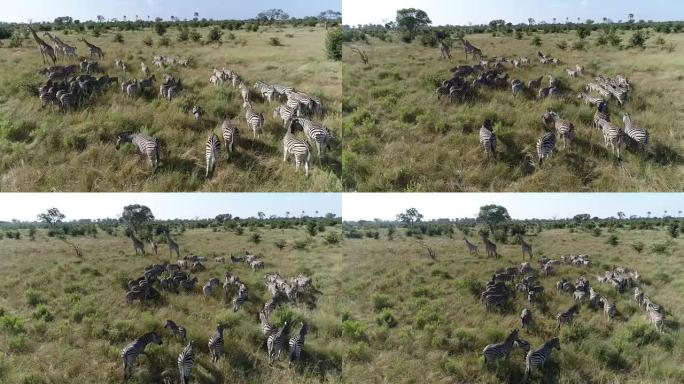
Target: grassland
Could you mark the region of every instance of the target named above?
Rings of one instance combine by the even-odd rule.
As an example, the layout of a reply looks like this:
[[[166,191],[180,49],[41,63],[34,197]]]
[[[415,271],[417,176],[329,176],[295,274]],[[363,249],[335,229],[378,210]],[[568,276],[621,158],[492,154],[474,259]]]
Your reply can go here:
[[[213,277],[221,278],[228,269],[238,275],[248,287],[250,297],[243,310],[234,314],[230,303],[223,304],[219,295],[203,301],[199,290],[192,294],[165,294],[162,303],[148,307],[125,303],[125,280],[141,275],[144,265],[168,260],[168,250],[162,246],[160,256],[134,256],[130,241],[119,232],[117,237],[101,232],[97,238],[70,239],[79,243],[84,253],[83,259],[78,259],[70,247],[39,230],[35,241],[30,241],[24,232],[21,240],[0,240],[2,280],[0,284],[0,306],[4,315],[0,329],[0,383],[104,383],[123,382],[120,352],[124,345],[151,329],[160,332],[167,318],[187,327],[188,337],[195,340],[198,354],[192,383],[289,383],[340,382],[342,363],[339,315],[336,302],[340,287],[341,246],[326,245],[321,236],[336,230],[328,226],[327,231],[311,239],[304,229],[273,230],[258,228],[262,241],[257,245],[250,241],[250,230],[239,236],[234,233],[204,229],[189,230],[176,236],[182,252],[207,256],[207,270],[197,274],[201,284]],[[257,313],[267,296],[263,279],[265,273],[275,271],[289,277],[301,272],[311,275],[317,291],[315,305],[282,306],[272,316],[276,323],[289,318],[298,325],[300,320],[307,320],[310,325],[305,347],[306,355],[301,365],[289,368],[286,359],[268,366],[265,343],[258,324]],[[164,345],[147,347],[147,355],[139,358],[131,383],[160,383],[165,377],[174,383],[179,382],[175,360],[182,349],[181,343],[164,332]],[[246,249],[262,257],[266,265],[263,271],[253,272],[245,264],[215,263],[212,256],[242,253]],[[208,354],[207,341],[214,331],[218,321],[227,324],[224,357],[214,367]],[[305,249],[294,249],[294,241],[309,241]],[[288,243],[281,252],[273,244],[282,239]]]
[[[596,46],[596,32],[587,39],[586,50],[570,49],[578,38],[576,34],[540,34],[541,46],[532,45],[533,36],[516,37],[486,34],[469,35],[465,37],[481,49],[486,57],[510,57],[526,55],[531,59],[531,67],[512,70],[510,63],[505,66],[508,76],[526,81],[552,73],[568,91],[560,99],[538,100],[532,94],[514,99],[509,86],[501,90],[482,89],[471,101],[458,105],[436,100],[435,90],[441,81],[451,78],[450,67],[468,63],[460,47],[452,48],[453,61],[441,60],[438,48],[425,47],[418,42],[407,44],[391,33],[392,42],[369,37],[368,44],[361,42],[347,43],[344,50],[343,155],[343,182],[347,190],[374,191],[680,191],[684,185],[684,136],[681,129],[684,116],[682,93],[684,79],[679,69],[684,63],[684,34],[663,35],[652,32],[644,50]],[[629,111],[635,122],[649,130],[653,142],[645,155],[629,147],[620,162],[603,147],[602,133],[592,128],[593,109],[575,100],[576,93],[597,74],[611,76],[622,74],[628,77],[633,87],[631,98],[622,108],[613,101],[609,103],[610,117],[622,127],[622,112]],[[551,161],[540,169],[536,163],[535,141],[544,132],[540,116],[550,108],[575,125],[576,139],[571,150],[564,151],[558,147]],[[479,144],[479,129],[486,118],[492,119],[498,140],[497,158],[488,162]],[[535,57],[538,50],[562,60],[557,67],[542,66]],[[577,79],[569,79],[563,69],[580,64],[585,68],[585,75]],[[368,53],[369,65],[362,64],[358,55],[349,49],[350,45],[360,47]],[[674,51],[664,50],[654,44],[659,36],[675,47]],[[624,45],[631,35],[624,32],[621,36]],[[568,49],[562,50],[557,45],[565,41]]]
[[[333,149],[322,159],[312,158],[313,172],[308,179],[295,171],[292,159],[287,163],[282,162],[282,138],[285,132],[281,122],[271,116],[275,103],[256,102],[255,109],[266,117],[264,133],[256,142],[246,124],[239,92],[226,85],[219,88],[212,87],[208,81],[214,67],[234,69],[251,86],[258,79],[271,83],[288,85],[320,97],[327,113],[319,120],[340,137],[341,101],[341,63],[328,60],[324,49],[325,33],[324,27],[306,28],[265,26],[254,32],[225,30],[221,45],[177,41],[179,30],[170,27],[165,36],[170,40],[170,47],[159,47],[160,37],[152,30],[121,32],[124,43],[114,42],[114,30],[97,37],[82,35],[105,51],[106,59],[100,63],[105,72],[120,79],[144,77],[139,67],[142,60],[152,69],[153,55],[175,55],[190,58],[191,68],[173,67],[156,71],[157,89],[165,72],[181,78],[184,88],[179,98],[169,103],[152,94],[129,101],[115,86],[76,111],[63,114],[54,109],[41,111],[36,88],[45,78],[36,72],[44,66],[36,44],[31,40],[25,40],[22,48],[0,48],[0,191],[341,191],[340,143],[333,143]],[[224,147],[216,175],[208,181],[204,175],[204,145],[212,129],[221,137],[219,126],[224,117],[235,117],[242,134],[238,151],[229,157]],[[116,152],[115,134],[125,130],[145,132],[159,138],[162,146],[161,167],[153,176],[129,145]],[[88,55],[87,47],[76,39],[81,35],[57,33],[61,39],[77,47],[79,55]],[[195,103],[203,107],[206,116],[199,127],[194,123],[190,110]],[[130,73],[126,75],[113,66],[117,57],[127,63]],[[209,28],[197,28],[204,42],[207,38]],[[148,47],[142,41],[147,37],[153,39],[153,47]],[[280,46],[271,45],[271,38],[278,38]]]
[[[351,355],[344,365],[345,380],[356,383],[520,383],[524,373],[524,352],[515,348],[508,360],[484,368],[481,351],[487,344],[502,341],[511,330],[520,327],[519,314],[528,302],[518,294],[510,309],[487,312],[479,300],[479,287],[491,278],[493,271],[506,267],[520,265],[522,258],[519,246],[499,244],[501,259],[486,258],[480,243],[481,256],[469,255],[458,229],[453,237],[427,237],[421,240],[434,249],[437,259],[432,260],[414,238],[396,234],[393,241],[387,240],[386,230],[381,230],[379,239],[346,239],[344,250],[345,301],[341,305],[346,309],[348,321],[343,328],[349,338]],[[563,255],[585,253],[590,255],[593,265],[587,269],[562,265],[554,276],[540,279],[547,295],[547,310],[532,307],[535,326],[519,335],[535,347],[557,335],[555,315],[571,307],[573,300],[569,294],[556,294],[555,282],[562,277],[574,280],[581,275],[586,276],[595,289],[615,300],[620,316],[613,324],[609,323],[602,312],[583,305],[573,325],[565,327],[560,331],[561,351],[553,352],[553,361],[545,367],[543,375],[535,371],[530,382],[559,383],[680,383],[684,378],[684,338],[678,326],[684,314],[683,241],[670,239],[665,230],[606,232],[597,237],[587,233],[561,229],[544,231],[527,239],[533,246],[536,259],[543,255],[556,259]],[[620,296],[608,285],[598,283],[594,276],[616,266],[637,269],[643,278],[642,289],[667,307],[670,323],[666,333],[658,334],[646,320],[643,310],[637,308],[629,292]],[[612,234],[619,238],[615,247],[606,242]],[[640,254],[631,245],[644,242],[644,248]],[[539,269],[536,260],[532,267]]]

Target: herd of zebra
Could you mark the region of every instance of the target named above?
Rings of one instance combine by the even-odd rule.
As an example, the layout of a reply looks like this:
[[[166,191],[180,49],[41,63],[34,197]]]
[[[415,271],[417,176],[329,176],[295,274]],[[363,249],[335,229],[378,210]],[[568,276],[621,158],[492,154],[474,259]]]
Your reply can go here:
[[[546,304],[544,288],[539,280],[554,274],[556,269],[562,266],[573,266],[583,268],[591,266],[590,257],[585,254],[561,256],[557,261],[544,256],[539,259],[540,270],[536,271],[529,262],[523,262],[520,266],[510,267],[496,271],[479,296],[487,311],[495,307],[503,308],[510,307],[518,292],[527,295],[527,302],[520,315],[520,328],[528,332],[533,322],[533,311],[536,305],[544,310]],[[562,326],[573,322],[578,315],[583,304],[587,304],[592,310],[602,310],[608,321],[612,323],[620,314],[614,300],[594,289],[582,272],[577,278],[574,283],[566,278],[562,278],[555,283],[557,295],[571,294],[574,302],[568,309],[556,314],[556,329],[558,333]],[[634,300],[639,307],[644,309],[647,319],[658,332],[664,332],[665,320],[665,311],[662,305],[657,304],[640,289],[641,276],[638,272],[618,267],[611,271],[605,271],[603,275],[596,276],[597,283],[611,284],[617,297],[633,289]],[[560,339],[556,336],[532,351],[529,342],[519,338],[519,331],[515,328],[503,342],[487,345],[483,351],[485,365],[501,358],[506,358],[514,347],[519,347],[525,351],[526,359],[525,377],[527,378],[534,368],[543,368],[545,362],[549,359],[554,348],[560,349]],[[532,261],[532,246],[524,241],[523,237],[518,234],[518,240],[524,261],[526,255]],[[487,256],[498,257],[495,244],[484,235],[482,239],[487,250]],[[478,254],[478,246],[464,237],[469,254]]]
[[[308,325],[306,321],[302,321],[298,332],[290,335],[291,324],[286,320],[280,328],[270,322],[270,315],[280,306],[284,304],[296,305],[304,296],[311,296],[316,292],[311,278],[302,274],[286,280],[278,273],[267,273],[264,278],[266,290],[270,295],[259,312],[259,327],[265,339],[269,364],[278,360],[283,352],[287,352],[291,364],[301,361]],[[128,281],[126,298],[129,303],[138,298],[141,303],[162,299],[160,291],[191,294],[197,292],[196,285],[198,277],[189,278],[188,268],[192,273],[200,273],[207,270],[202,263],[208,261],[204,256],[188,255],[174,263],[153,264],[146,266],[142,276]],[[188,340],[188,328],[169,319],[162,328],[167,330],[185,346],[180,352],[177,362],[181,383],[186,384],[190,382],[192,372],[198,352],[195,348],[194,340]],[[162,334],[154,331],[143,335],[125,346],[120,354],[123,361],[124,380],[131,377],[137,358],[150,343],[162,344]],[[240,311],[249,298],[247,286],[233,272],[226,272],[223,284],[223,302],[228,303],[233,293],[232,306],[234,312]],[[207,343],[212,362],[217,363],[223,353],[226,325],[219,323]],[[234,264],[246,263],[255,271],[263,269],[265,263],[246,250],[244,255],[234,256],[230,254],[230,262]],[[209,279],[202,287],[201,291],[205,300],[211,299],[222,282],[215,277]],[[178,244],[167,235],[170,254],[180,255]],[[140,251],[144,252],[144,243],[131,235],[136,254]],[[215,257],[214,262],[218,265],[226,262],[225,257]],[[152,242],[152,248],[155,255],[158,249],[156,243]]]
[[[556,97],[561,98],[565,90],[553,75],[548,75],[548,87],[544,87],[542,83],[544,76],[529,80],[526,85],[521,79],[515,78],[509,79],[505,64],[510,63],[512,68],[527,68],[531,65],[528,56],[522,56],[509,59],[504,57],[496,57],[490,60],[482,60],[481,55],[472,55],[480,62],[475,65],[460,65],[451,69],[453,77],[442,82],[436,91],[438,99],[445,96],[454,103],[473,98],[478,88],[486,87],[502,89],[509,85],[514,97],[535,92],[539,98]],[[615,98],[619,106],[623,106],[632,87],[625,76],[619,75],[612,79],[599,74],[577,94],[577,99],[595,108],[593,123],[594,128],[600,130],[603,135],[605,148],[610,147],[614,156],[621,157],[620,151],[630,140],[641,150],[645,149],[649,142],[649,134],[648,130],[635,124],[627,111],[623,112],[624,129],[611,122],[608,106],[608,100]],[[556,147],[557,136],[563,143],[563,149],[567,149],[576,135],[574,124],[553,111],[548,111],[541,116],[545,131],[536,141],[536,155],[540,166],[549,158]],[[479,142],[487,158],[493,157],[496,153],[497,140],[490,120],[484,120],[479,132]],[[584,69],[578,64],[573,68],[566,68],[565,73],[572,78],[583,77]],[[541,64],[561,64],[559,59],[537,52]],[[472,81],[467,80],[471,74],[477,74]],[[466,54],[473,53],[471,48]],[[595,97],[591,92],[600,95]]]
[[[273,110],[273,117],[282,119],[285,132],[283,139],[283,162],[290,156],[294,157],[296,171],[303,164],[306,176],[308,176],[311,160],[312,146],[315,142],[318,157],[321,158],[321,147],[330,150],[333,136],[329,128],[304,116],[310,117],[323,116],[324,110],[321,100],[305,92],[298,91],[294,87],[277,84],[269,84],[261,80],[257,80],[252,87],[261,99],[270,103],[284,97],[287,101]],[[252,131],[252,139],[256,141],[263,131],[265,122],[264,114],[256,110],[253,105],[254,98],[249,86],[244,82],[242,76],[230,69],[214,69],[209,78],[209,83],[217,87],[226,82],[239,91],[243,102],[243,108],[247,125]],[[218,161],[220,152],[220,141],[218,136],[212,131],[207,139],[205,155],[206,159],[206,174],[207,178],[213,172]],[[240,136],[239,129],[236,122],[232,119],[225,119],[220,127],[225,147],[231,153]],[[202,107],[195,105],[192,110],[196,120],[200,120],[202,113]],[[295,134],[297,127],[305,133],[305,139],[298,138]]]

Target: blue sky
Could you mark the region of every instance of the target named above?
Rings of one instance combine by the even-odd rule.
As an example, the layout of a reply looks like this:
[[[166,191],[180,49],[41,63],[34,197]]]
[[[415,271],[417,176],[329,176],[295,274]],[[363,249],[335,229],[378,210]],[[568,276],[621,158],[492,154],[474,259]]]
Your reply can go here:
[[[629,13],[634,13],[635,19],[654,20],[684,20],[684,2],[669,0],[512,0],[356,0],[343,0],[343,24],[352,25],[386,22],[395,18],[397,9],[413,7],[426,11],[435,25],[454,24],[452,25],[482,24],[494,19],[503,19],[514,23],[523,22],[527,23],[527,18],[533,18],[538,22],[544,20],[550,23],[555,16],[559,22],[565,22],[566,16],[575,22],[578,16],[581,20],[592,19],[600,22],[604,16],[615,21],[626,20]]]
[[[578,193],[574,194],[566,193],[461,193],[447,194],[408,193],[366,194],[344,194],[342,199],[343,209],[343,219],[349,221],[380,219],[394,219],[396,214],[415,206],[427,219],[476,217],[480,206],[491,204],[498,204],[506,207],[510,215],[515,219],[538,218],[558,218],[571,217],[576,214],[585,213],[600,217],[617,216],[617,211],[623,211],[628,216],[635,214],[645,216],[647,211],[651,211],[653,216],[662,216],[664,210],[668,210],[668,215],[677,216],[679,210],[684,211],[684,193],[674,194],[658,193]]]
[[[70,16],[75,19],[86,20],[96,20],[96,15],[102,15],[108,19],[115,18],[122,20],[125,14],[129,20],[134,20],[136,14],[145,20],[148,14],[152,20],[158,16],[168,21],[172,15],[182,19],[193,19],[193,12],[198,12],[200,18],[227,19],[242,19],[253,18],[261,11],[274,8],[282,9],[293,17],[299,17],[317,15],[322,11],[330,9],[340,11],[341,5],[339,0],[252,0],[248,1],[240,0],[196,0],[192,1],[170,0],[23,0],[4,0],[1,7],[0,21],[9,22],[27,22],[30,17],[34,21],[51,21],[60,16]]]
[[[262,211],[268,216],[272,214],[284,216],[286,211],[299,216],[304,209],[308,215],[314,215],[317,209],[320,216],[329,213],[341,215],[341,194],[326,193],[174,193],[1,193],[0,198],[0,221],[9,221],[13,219],[28,221],[34,221],[37,215],[55,206],[66,215],[66,220],[106,218],[119,218],[124,205],[139,204],[149,206],[156,218],[161,219],[186,218],[212,218],[219,214],[228,213],[241,217],[257,216],[257,212]]]

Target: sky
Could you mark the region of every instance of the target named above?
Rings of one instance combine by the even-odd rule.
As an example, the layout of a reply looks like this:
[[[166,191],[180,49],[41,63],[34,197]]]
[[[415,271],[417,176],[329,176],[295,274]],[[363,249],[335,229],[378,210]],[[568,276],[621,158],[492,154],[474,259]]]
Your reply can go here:
[[[547,218],[566,218],[583,213],[588,213],[592,216],[605,217],[617,216],[617,211],[623,211],[628,217],[632,215],[646,216],[648,211],[652,211],[652,216],[662,216],[665,209],[669,215],[677,216],[679,210],[684,211],[684,193],[605,193],[487,193],[416,193],[346,194],[342,196],[343,220],[350,221],[381,219],[394,220],[397,214],[413,207],[425,216],[424,220],[443,218],[474,218],[482,205],[495,204],[505,206],[513,219]]]
[[[304,209],[307,215],[314,215],[317,209],[320,216],[330,212],[341,216],[341,194],[326,193],[113,193],[1,193],[0,198],[0,221],[9,221],[16,219],[23,221],[35,221],[38,214],[46,211],[50,208],[56,207],[66,216],[66,220],[109,218],[119,218],[125,205],[141,204],[149,207],[157,219],[176,219],[213,218],[219,214],[228,213],[242,218],[256,216],[260,210],[268,216],[272,215],[285,216],[285,211],[290,211],[291,216],[299,216]]]
[[[502,19],[515,23],[528,22],[528,18],[533,18],[538,22],[544,20],[550,23],[555,16],[558,22],[565,22],[566,17],[575,22],[578,16],[583,21],[589,18],[600,22],[604,16],[614,21],[627,20],[629,13],[633,13],[636,20],[684,20],[684,2],[671,0],[522,0],[366,0],[342,0],[343,24],[354,26],[361,24],[378,24],[394,20],[398,9],[414,7],[426,11],[434,25],[454,25],[483,24],[495,19]]]
[[[134,20],[136,14],[145,20],[148,14],[152,20],[156,17],[161,17],[168,21],[172,15],[182,19],[193,19],[193,12],[198,12],[200,18],[225,19],[246,19],[255,17],[261,11],[275,8],[282,9],[292,17],[315,16],[321,12],[330,9],[340,12],[341,0],[252,0],[248,1],[238,0],[196,0],[192,1],[172,0],[18,0],[3,0],[0,15],[0,21],[9,22],[27,22],[30,17],[34,22],[43,21],[51,21],[60,16],[70,16],[74,19],[84,20],[96,20],[97,15],[102,15],[107,19],[116,18],[121,21],[126,14],[128,20]]]

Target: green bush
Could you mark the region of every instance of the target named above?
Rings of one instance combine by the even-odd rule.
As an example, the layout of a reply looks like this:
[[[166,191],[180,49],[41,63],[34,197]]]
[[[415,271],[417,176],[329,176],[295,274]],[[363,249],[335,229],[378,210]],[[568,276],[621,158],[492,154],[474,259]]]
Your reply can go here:
[[[619,242],[619,240],[618,236],[613,234],[614,235],[610,235],[608,239],[607,238],[606,243],[613,246],[617,246]]]
[[[631,247],[639,253],[641,253],[643,250],[645,246],[643,242],[639,241],[636,242],[631,244]]]
[[[209,32],[207,36],[207,41],[208,43],[212,43],[216,42],[217,43],[221,42],[221,38],[223,34],[223,32],[220,28],[216,27],[213,27]]]
[[[329,245],[336,245],[340,243],[342,239],[342,237],[340,233],[336,232],[328,232],[324,237],[324,241]]]
[[[479,297],[482,291],[484,291],[485,287],[475,276],[468,276],[463,278],[456,283],[457,287],[461,289],[466,290],[475,297]]]
[[[356,341],[366,341],[367,339],[366,328],[364,324],[358,321],[350,319],[342,321],[341,327],[342,331],[342,336],[348,339]]]
[[[282,251],[285,247],[287,244],[287,243],[284,239],[280,239],[276,241],[275,240],[274,244],[278,249]]]
[[[47,301],[40,292],[33,290],[27,290],[26,295],[27,301],[29,305],[35,307],[40,304],[44,304],[48,302]]]
[[[389,328],[393,328],[397,326],[397,322],[395,318],[389,309],[385,308],[377,315],[376,320],[377,324],[380,326]]]
[[[120,43],[124,43],[124,39],[122,34],[120,33],[116,33],[113,38],[113,42]]]
[[[667,228],[668,233],[672,238],[676,238],[679,236],[680,232],[679,224],[676,222],[672,222],[674,223],[669,224]]]
[[[189,30],[186,28],[182,28],[179,32],[177,39],[180,42],[184,42],[189,40],[190,36]]]
[[[39,304],[36,308],[33,315],[35,319],[40,320],[42,319],[46,322],[50,322],[55,319],[54,318],[53,314],[49,311],[48,307],[44,304]]]
[[[387,308],[391,308],[392,304],[389,297],[386,295],[377,293],[372,296],[373,306],[376,311],[380,311]]]
[[[190,32],[190,39],[194,42],[199,42],[201,39],[201,34],[198,32],[194,30]]]
[[[155,32],[160,36],[162,36],[166,33],[167,29],[166,25],[163,23],[155,23],[154,28]]]
[[[274,46],[282,46],[282,44],[279,38],[277,37],[270,37],[269,40],[269,45]]]
[[[299,250],[304,250],[308,247],[309,243],[309,241],[307,240],[295,240],[293,244],[293,248]]]
[[[327,57],[332,60],[338,61],[342,59],[342,50],[343,34],[341,28],[332,28],[327,32],[325,44],[326,49]]]
[[[14,34],[10,40],[9,48],[18,48],[22,46],[23,42],[24,39],[18,35]]]
[[[13,316],[9,314],[6,314],[0,317],[0,326],[4,331],[10,335],[16,335],[21,334],[26,332],[24,327],[23,322],[19,317]]]
[[[148,35],[149,36],[145,36],[142,41],[145,46],[151,47],[153,45],[153,41],[152,37]]]
[[[541,38],[539,36],[535,36],[532,40],[532,45],[537,46],[541,46],[542,44]]]
[[[256,244],[260,243],[261,241],[261,236],[260,234],[255,232],[256,233],[252,233],[250,237],[250,241]]]
[[[159,39],[158,43],[160,47],[168,47],[170,44],[170,39],[166,36],[164,36]]]
[[[366,344],[361,342],[357,342],[348,348],[346,355],[347,359],[352,361],[361,362],[369,362],[372,360],[373,354],[370,349]]]
[[[629,41],[630,45],[630,47],[636,47],[643,48],[645,47],[645,43],[648,38],[644,31],[640,30],[638,30],[631,36]]]
[[[564,50],[567,48],[567,42],[565,40],[558,42],[556,45],[559,49]]]

